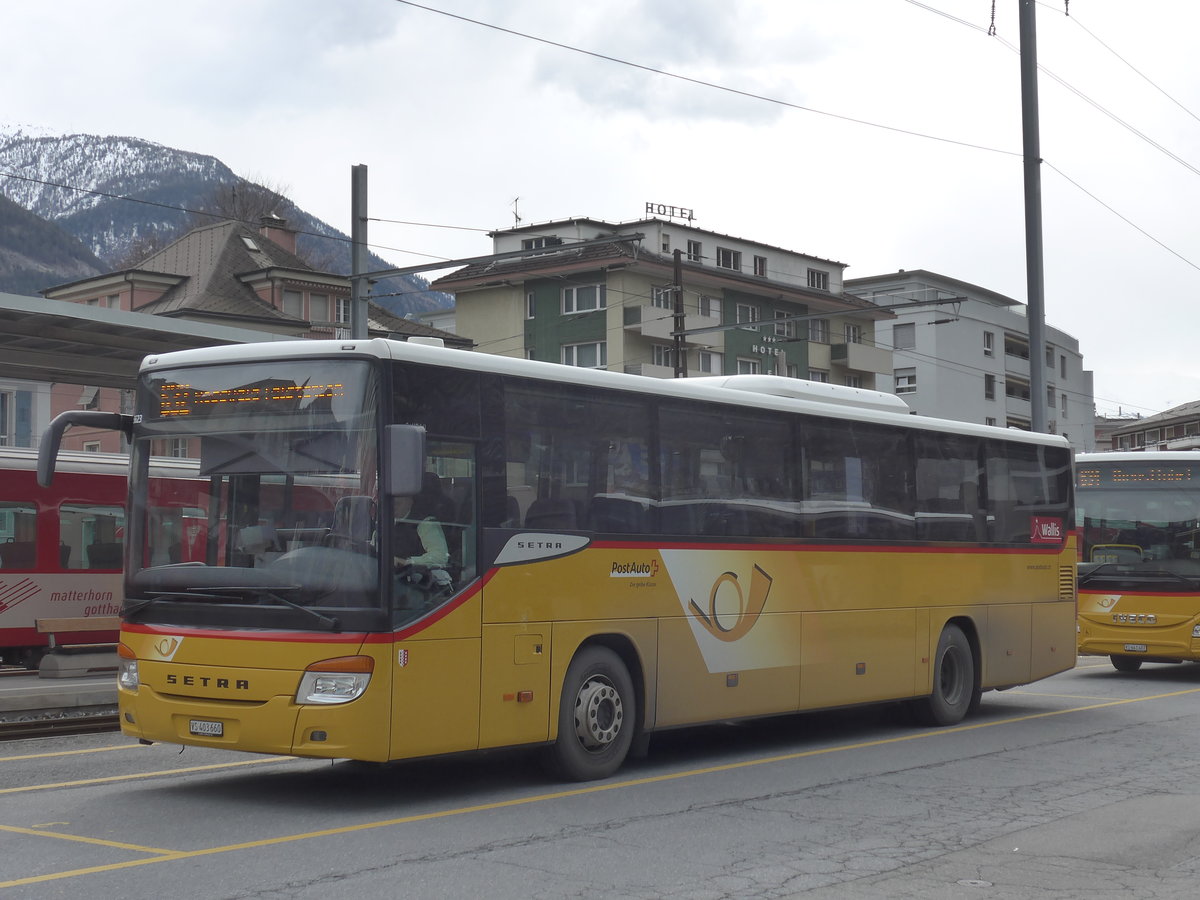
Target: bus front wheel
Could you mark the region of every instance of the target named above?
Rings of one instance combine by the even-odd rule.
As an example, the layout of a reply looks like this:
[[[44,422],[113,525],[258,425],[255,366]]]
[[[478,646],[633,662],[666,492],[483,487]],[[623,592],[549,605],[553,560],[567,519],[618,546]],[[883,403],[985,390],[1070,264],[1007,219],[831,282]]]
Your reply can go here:
[[[560,703],[557,740],[550,748],[549,758],[552,768],[560,775],[571,780],[582,781],[609,777],[620,767],[630,749],[636,722],[636,703],[632,680],[624,663],[614,651],[604,646],[589,646],[580,651],[572,661],[566,674]]]
[[[915,701],[914,710],[919,721],[927,725],[951,725],[961,721],[973,706],[977,706],[979,689],[975,685],[975,663],[970,644],[962,630],[957,625],[947,624],[941,634],[933,662],[933,691],[929,697]]]
[[[1138,671],[1141,667],[1143,663],[1142,659],[1135,657],[1116,655],[1111,655],[1110,658],[1111,663],[1116,670],[1123,673],[1133,673]]]

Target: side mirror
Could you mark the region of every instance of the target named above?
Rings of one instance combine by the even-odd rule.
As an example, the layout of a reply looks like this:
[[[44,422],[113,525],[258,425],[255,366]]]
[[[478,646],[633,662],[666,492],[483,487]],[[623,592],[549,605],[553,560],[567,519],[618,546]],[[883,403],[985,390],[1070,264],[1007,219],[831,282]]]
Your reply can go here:
[[[95,410],[68,410],[55,417],[49,424],[43,433],[39,448],[37,477],[39,485],[46,487],[50,486],[53,480],[55,464],[63,434],[70,425],[82,425],[101,429],[122,431],[131,442],[134,428],[132,415]]]
[[[410,425],[390,425],[385,427],[381,472],[382,490],[385,497],[414,496],[420,492],[425,465],[425,444],[426,432],[424,426]]]

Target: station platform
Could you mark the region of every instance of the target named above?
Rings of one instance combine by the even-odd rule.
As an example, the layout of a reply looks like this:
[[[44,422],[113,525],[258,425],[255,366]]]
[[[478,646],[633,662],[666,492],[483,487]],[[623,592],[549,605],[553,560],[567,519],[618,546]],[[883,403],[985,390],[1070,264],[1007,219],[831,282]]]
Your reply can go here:
[[[42,712],[112,707],[117,705],[116,675],[113,671],[77,677],[42,678],[35,676],[6,676],[0,680],[0,720],[9,720]]]

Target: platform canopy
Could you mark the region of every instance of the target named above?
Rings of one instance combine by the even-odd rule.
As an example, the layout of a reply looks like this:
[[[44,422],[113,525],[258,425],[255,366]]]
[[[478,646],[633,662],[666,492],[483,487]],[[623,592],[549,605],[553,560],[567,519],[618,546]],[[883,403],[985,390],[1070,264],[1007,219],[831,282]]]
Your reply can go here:
[[[297,339],[289,335],[97,307],[0,292],[0,378],[47,382],[61,382],[132,390],[141,360],[149,354],[216,345]]]

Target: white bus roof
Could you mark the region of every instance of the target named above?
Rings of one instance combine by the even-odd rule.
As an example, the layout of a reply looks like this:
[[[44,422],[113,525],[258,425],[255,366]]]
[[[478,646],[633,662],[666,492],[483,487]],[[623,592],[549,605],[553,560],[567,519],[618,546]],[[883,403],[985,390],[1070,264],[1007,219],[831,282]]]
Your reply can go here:
[[[892,395],[775,376],[725,376],[676,379],[661,379],[481,353],[472,351],[377,338],[361,340],[322,341],[306,340],[215,346],[148,356],[141,365],[142,374],[160,369],[212,364],[346,356],[365,356],[601,388],[807,414],[1017,442],[1066,447],[1070,444],[1064,437],[913,415],[900,398],[886,399]]]

